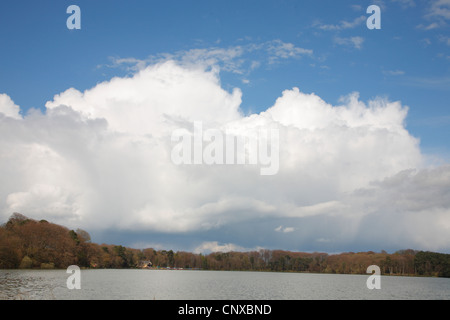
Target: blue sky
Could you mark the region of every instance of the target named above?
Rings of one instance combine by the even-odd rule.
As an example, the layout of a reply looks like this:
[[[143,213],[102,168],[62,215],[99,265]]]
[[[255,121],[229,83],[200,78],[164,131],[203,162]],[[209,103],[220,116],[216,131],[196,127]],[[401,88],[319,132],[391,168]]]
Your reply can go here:
[[[408,129],[422,141],[423,149],[448,157],[450,150],[446,139],[449,134],[450,114],[448,103],[450,83],[450,54],[448,16],[432,15],[431,1],[389,1],[379,2],[382,12],[382,30],[370,30],[365,27],[366,21],[358,18],[368,15],[366,9],[373,1],[286,1],[86,1],[26,1],[3,1],[0,5],[1,36],[4,48],[0,53],[0,87],[25,111],[30,107],[41,108],[56,94],[70,87],[84,90],[121,73],[119,69],[97,68],[101,65],[108,65],[110,57],[144,59],[151,55],[201,48],[219,47],[223,48],[268,42],[276,39],[313,51],[312,55],[299,58],[287,59],[275,65],[264,65],[246,75],[237,75],[224,72],[222,80],[231,87],[238,86],[243,90],[243,110],[262,111],[271,106],[282,90],[296,86],[307,92],[314,92],[330,103],[335,103],[342,96],[354,91],[360,92],[363,101],[380,95],[409,105]],[[68,30],[66,26],[66,8],[73,3],[79,5],[82,11],[82,30]],[[338,44],[338,39],[348,39],[359,36],[364,40],[359,49],[350,43]],[[249,53],[245,59],[265,59]],[[355,25],[342,27],[342,21]],[[246,84],[239,82],[244,78],[252,82]]]
[[[450,156],[450,0],[386,0],[342,1],[328,0],[306,1],[293,0],[273,1],[266,0],[224,1],[213,0],[159,1],[117,0],[29,1],[0,1],[0,94],[7,94],[25,117],[29,110],[36,109],[46,112],[46,103],[69,88],[83,92],[115,77],[132,77],[140,70],[170,57],[179,62],[195,58],[195,53],[200,55],[200,60],[213,59],[212,65],[220,67],[220,86],[230,94],[235,87],[242,91],[241,111],[246,115],[260,113],[273,106],[285,90],[296,88],[307,94],[315,94],[333,106],[342,105],[341,98],[358,91],[360,101],[365,102],[381,97],[409,108],[404,126],[410,135],[420,140],[420,150],[427,162],[440,165],[448,163]],[[288,240],[267,238],[258,243],[245,238],[244,224],[225,226],[220,234],[208,229],[204,233],[168,234],[162,231],[158,239],[146,239],[146,232],[98,230],[98,240],[107,242],[150,243],[168,243],[181,236],[177,244],[187,242],[184,237],[197,244],[203,241],[226,243],[235,241],[237,246],[247,248],[274,245],[291,249],[342,251],[349,242],[321,247],[298,242],[298,247],[291,248]],[[367,7],[373,4],[381,7],[381,30],[370,30],[366,27]],[[73,3],[81,8],[81,30],[68,30],[66,8]],[[265,220],[260,230],[273,229],[271,222],[288,225],[288,220]],[[355,247],[368,250],[381,249],[369,242],[365,247],[361,243]],[[5,197],[23,190],[16,186],[4,192]],[[401,244],[385,244],[384,248],[402,249]],[[325,239],[319,243],[326,244],[330,240]],[[310,225],[319,225],[315,220]]]

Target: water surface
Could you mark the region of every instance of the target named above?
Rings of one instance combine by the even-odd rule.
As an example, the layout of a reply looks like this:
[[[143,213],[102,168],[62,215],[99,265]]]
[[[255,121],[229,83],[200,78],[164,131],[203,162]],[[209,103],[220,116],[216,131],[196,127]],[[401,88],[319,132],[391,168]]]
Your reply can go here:
[[[414,299],[450,300],[450,279],[443,278],[381,276],[381,290],[369,290],[366,285],[369,275],[347,275],[325,274],[257,272],[199,271],[173,270],[81,270],[81,290],[69,290],[66,283],[69,276],[65,270],[0,270],[0,299],[16,299],[99,300],[103,299],[112,300],[226,300],[294,300],[315,299],[330,300],[353,299],[401,300]]]

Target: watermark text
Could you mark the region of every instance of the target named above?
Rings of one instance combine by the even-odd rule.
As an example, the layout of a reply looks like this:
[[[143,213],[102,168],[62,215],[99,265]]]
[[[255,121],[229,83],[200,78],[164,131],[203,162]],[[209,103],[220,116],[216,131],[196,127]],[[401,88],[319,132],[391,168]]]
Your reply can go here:
[[[202,122],[194,122],[192,132],[183,128],[174,130],[170,140],[177,143],[172,149],[171,156],[172,162],[177,165],[199,165],[203,164],[210,165],[260,165],[260,175],[274,175],[278,173],[279,169],[279,132],[277,128],[260,128],[252,130],[248,130],[242,134],[233,134],[229,132],[224,132],[218,129],[208,129],[204,130]]]

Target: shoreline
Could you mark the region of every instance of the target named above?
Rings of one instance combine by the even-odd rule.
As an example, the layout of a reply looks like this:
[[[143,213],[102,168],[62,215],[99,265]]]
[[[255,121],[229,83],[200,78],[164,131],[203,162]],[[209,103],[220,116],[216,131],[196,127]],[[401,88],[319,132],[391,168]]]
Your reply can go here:
[[[337,275],[360,276],[370,276],[370,273],[335,273],[319,272],[297,271],[283,271],[261,270],[225,270],[203,269],[174,268],[105,268],[89,268],[83,267],[79,269],[82,271],[92,271],[96,270],[101,271],[101,270],[105,271],[109,270],[114,271],[138,270],[147,271],[194,271],[217,272],[247,272],[251,273],[292,274],[300,274],[323,275]],[[450,279],[450,277],[445,277],[441,276],[405,274],[381,274],[382,277],[394,277],[417,278],[435,278]],[[19,271],[66,271],[66,269],[60,268],[52,268],[54,269],[46,268],[37,268],[23,269],[18,268],[14,269],[0,269],[0,272]]]

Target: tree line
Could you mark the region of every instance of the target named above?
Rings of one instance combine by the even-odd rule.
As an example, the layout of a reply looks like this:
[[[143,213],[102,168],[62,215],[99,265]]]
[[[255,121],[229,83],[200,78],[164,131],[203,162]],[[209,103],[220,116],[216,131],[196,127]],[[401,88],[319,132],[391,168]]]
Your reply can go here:
[[[368,265],[376,265],[380,267],[382,274],[389,275],[429,276],[450,277],[450,254],[419,251],[410,249],[398,251],[392,254],[383,251],[378,253],[372,251],[364,252],[349,252],[338,254],[294,252],[281,250],[270,250],[262,249],[258,251],[242,252],[216,252],[205,255],[182,251],[128,248],[120,245],[100,244],[92,243],[88,232],[80,229],[74,230],[44,220],[36,221],[15,212],[6,223],[0,226],[0,269],[8,269],[55,268],[64,269],[71,265],[77,265],[83,268],[139,268],[143,265],[160,268],[249,271],[298,272],[349,274],[366,274]]]

